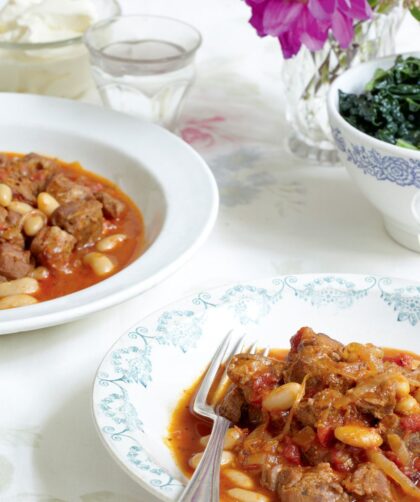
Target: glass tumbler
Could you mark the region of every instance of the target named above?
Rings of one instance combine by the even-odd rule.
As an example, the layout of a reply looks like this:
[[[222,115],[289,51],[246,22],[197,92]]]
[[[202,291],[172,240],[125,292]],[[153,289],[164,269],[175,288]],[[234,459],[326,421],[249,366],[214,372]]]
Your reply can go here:
[[[194,60],[196,52],[201,44],[201,35],[193,26],[175,19],[165,17],[144,15],[120,16],[99,22],[90,27],[85,34],[84,38],[90,54],[92,73],[102,100],[105,106],[157,123],[169,129],[175,128],[181,105],[194,79],[195,73]]]

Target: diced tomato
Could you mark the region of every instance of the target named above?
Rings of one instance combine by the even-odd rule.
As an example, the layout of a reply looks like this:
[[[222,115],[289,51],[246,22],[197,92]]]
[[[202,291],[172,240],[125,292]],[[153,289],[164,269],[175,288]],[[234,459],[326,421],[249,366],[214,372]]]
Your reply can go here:
[[[399,469],[403,468],[403,465],[394,452],[390,451],[385,451],[384,453],[386,457],[397,465]]]
[[[413,358],[409,355],[404,353],[402,353],[396,356],[385,356],[382,361],[391,362],[392,362],[402,367],[410,367],[412,363]]]
[[[349,452],[342,449],[341,450],[334,448],[331,452],[331,464],[334,469],[340,472],[351,472],[355,466],[355,462],[352,456]]]
[[[252,387],[252,394],[250,398],[251,403],[255,405],[261,404],[262,399],[265,392],[274,388],[277,383],[277,379],[274,374],[268,373],[264,373],[264,374],[257,376],[253,382]]]
[[[283,455],[286,460],[290,463],[296,465],[301,465],[301,455],[299,447],[293,443],[291,439],[288,437],[285,438],[285,443],[286,443],[283,449]]]
[[[420,432],[420,413],[409,415],[400,418],[400,423],[403,428],[407,431],[412,432]]]
[[[420,472],[420,457],[416,457],[413,462],[413,467],[415,470]]]
[[[302,330],[299,330],[290,340],[291,348],[291,352],[296,352],[302,338]]]
[[[330,447],[332,444],[334,440],[334,431],[333,427],[329,426],[321,426],[317,428],[317,436],[321,446],[326,447]]]

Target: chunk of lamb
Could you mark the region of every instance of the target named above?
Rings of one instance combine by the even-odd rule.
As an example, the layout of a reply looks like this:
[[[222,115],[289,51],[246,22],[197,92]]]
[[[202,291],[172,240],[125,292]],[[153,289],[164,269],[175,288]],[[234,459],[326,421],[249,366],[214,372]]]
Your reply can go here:
[[[95,196],[98,201],[102,203],[103,207],[103,212],[105,217],[111,219],[115,219],[121,216],[125,209],[125,204],[117,198],[106,192],[98,192]]]
[[[284,363],[275,359],[256,354],[239,354],[234,356],[229,364],[227,372],[229,377],[242,391],[248,404],[257,405],[261,404],[263,396],[279,384],[282,378]]]
[[[77,201],[85,201],[93,198],[92,190],[88,187],[73,181],[62,173],[58,173],[53,176],[48,183],[45,190],[51,195],[61,204],[66,204]]]
[[[383,419],[384,417],[392,414],[395,408],[397,400],[396,397],[396,389],[392,374],[386,373],[382,373],[374,376],[361,379],[354,388],[350,389],[346,394],[354,403],[361,412],[370,414],[379,419]]]
[[[384,473],[372,463],[369,462],[359,465],[355,471],[343,481],[343,485],[347,491],[356,496],[361,497],[364,502],[392,502],[394,499],[392,495],[390,483]]]
[[[342,375],[334,372],[334,367],[341,361],[343,350],[343,345],[324,334],[317,334],[310,328],[305,327],[300,329],[296,335],[291,339],[291,349],[286,360],[286,365],[284,373],[285,381],[293,381],[301,383],[306,375],[309,375],[306,385],[307,396],[315,393],[328,387],[344,392],[353,385],[354,379]]]
[[[222,400],[219,406],[219,413],[233,423],[239,425],[243,423],[247,426],[256,426],[260,424],[263,418],[261,408],[250,404],[246,402],[244,395],[241,389],[235,385],[233,385]]]
[[[222,401],[219,406],[219,411],[220,415],[226,418],[230,421],[235,424],[239,424],[242,414],[243,409],[246,404],[245,398],[242,391],[236,386],[232,386],[224,397]]]
[[[56,226],[51,227],[45,227],[36,235],[31,244],[31,251],[42,265],[60,270],[65,270],[67,266],[77,240],[70,234]]]
[[[302,425],[315,427],[320,423],[335,423],[341,411],[334,407],[334,402],[343,397],[343,396],[339,391],[332,389],[325,389],[315,394],[314,396],[307,399],[303,399],[299,404],[296,410],[296,417]]]
[[[32,183],[36,194],[37,194],[44,190],[48,181],[54,173],[54,168],[58,168],[58,164],[56,160],[41,156],[35,153],[31,153],[20,158],[14,159],[15,169],[19,170],[24,177],[29,179]]]
[[[1,206],[0,207],[0,230],[5,228],[7,226],[7,221],[8,213],[7,209]]]
[[[19,223],[22,217],[19,213],[2,208],[6,213],[6,214],[2,211],[0,214],[0,240],[7,242],[23,250],[25,247],[25,239],[19,226]]]
[[[14,166],[8,166],[4,168],[0,168],[0,183],[4,183],[10,187],[13,193],[14,198],[18,200],[24,201],[32,205],[35,205],[38,192],[38,183],[32,180],[23,173],[19,168],[19,163]]]
[[[10,280],[21,278],[26,276],[35,268],[31,262],[31,256],[29,251],[25,251],[21,248],[14,245],[8,242],[0,242],[0,275],[5,277]]]
[[[350,497],[344,490],[340,483],[340,479],[337,474],[333,471],[328,463],[321,463],[314,467],[285,467],[279,471],[277,479],[277,494],[281,502],[350,502]]]
[[[96,242],[101,236],[103,229],[103,216],[101,203],[95,200],[88,200],[86,201],[75,201],[59,206],[52,215],[51,220],[52,224],[62,228],[75,237],[79,247]]]

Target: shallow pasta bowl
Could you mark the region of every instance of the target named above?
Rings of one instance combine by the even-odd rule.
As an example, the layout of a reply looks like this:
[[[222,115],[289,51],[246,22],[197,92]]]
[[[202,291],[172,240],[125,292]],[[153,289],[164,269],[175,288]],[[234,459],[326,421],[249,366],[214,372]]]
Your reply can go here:
[[[112,111],[76,102],[38,96],[11,94],[0,94],[0,151],[23,152],[35,152],[67,161],[78,161],[87,169],[105,177],[118,185],[139,207],[143,215],[148,246],[145,252],[130,265],[113,276],[91,287],[57,299],[25,307],[0,312],[0,334],[30,330],[67,322],[126,300],[155,285],[181,266],[205,240],[213,227],[217,215],[218,203],[217,186],[207,165],[188,145],[169,132],[155,125]]]
[[[288,348],[290,338],[301,326],[309,326],[318,332],[323,332],[344,343],[355,341],[420,352],[420,284],[373,275],[320,275],[282,276],[250,283],[236,284],[209,291],[203,291],[160,310],[135,324],[111,349],[100,366],[95,380],[93,392],[93,410],[99,434],[108,450],[121,467],[146,489],[163,501],[176,501],[183,489],[186,480],[177,466],[165,441],[172,412],[183,393],[205,370],[213,353],[229,329],[247,333],[252,340],[257,339],[259,347]]]

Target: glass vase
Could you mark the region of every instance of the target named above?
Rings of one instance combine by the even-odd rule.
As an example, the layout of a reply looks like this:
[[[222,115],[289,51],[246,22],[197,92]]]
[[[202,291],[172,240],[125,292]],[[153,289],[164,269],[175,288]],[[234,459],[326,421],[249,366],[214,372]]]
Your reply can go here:
[[[355,27],[355,34],[352,44],[346,49],[342,49],[331,36],[322,50],[317,52],[311,52],[303,46],[297,55],[293,58],[285,61],[282,70],[282,77],[286,102],[287,119],[291,126],[291,132],[288,138],[289,149],[298,157],[316,161],[325,164],[335,164],[339,159],[332,138],[327,115],[326,98],[330,84],[333,80],[350,67],[377,57],[388,55],[395,52],[395,37],[405,12],[402,3],[398,1],[385,13],[375,13],[370,21],[359,22]]]

